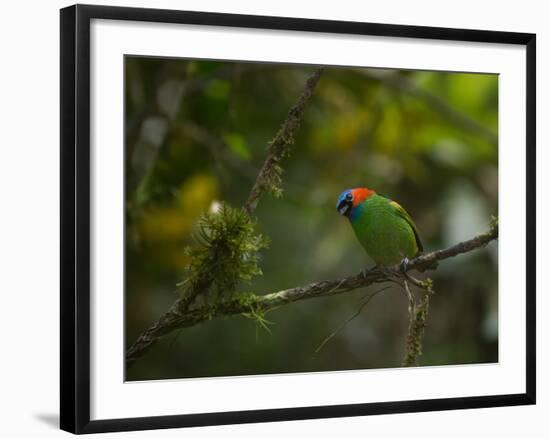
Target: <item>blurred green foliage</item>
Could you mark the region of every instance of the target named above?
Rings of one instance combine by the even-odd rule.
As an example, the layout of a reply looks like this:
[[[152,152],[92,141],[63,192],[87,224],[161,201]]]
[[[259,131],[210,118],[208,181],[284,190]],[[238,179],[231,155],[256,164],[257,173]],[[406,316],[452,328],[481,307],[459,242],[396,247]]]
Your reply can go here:
[[[290,157],[284,160],[283,198],[263,197],[256,212],[259,232],[272,239],[259,264],[264,274],[238,286],[237,290],[267,293],[324,279],[353,274],[372,265],[347,222],[334,210],[337,197],[343,189],[365,185],[400,202],[415,220],[427,251],[454,244],[485,230],[492,214],[498,213],[498,79],[497,75],[328,67],[324,73],[306,110]],[[266,155],[266,148],[313,70],[311,66],[125,57],[126,194],[126,341],[128,345],[172,304],[179,294],[175,285],[184,280],[191,255],[183,250],[190,243],[200,215],[226,202],[237,207],[243,204]],[[314,355],[322,340],[353,314],[372,287],[336,297],[307,300],[268,313],[270,333],[255,321],[240,316],[212,321],[168,335],[127,371],[127,379],[135,380],[392,367],[402,363],[407,329],[407,300],[402,290],[393,287],[377,296],[364,311]],[[432,297],[421,365],[441,365],[498,361],[498,287],[497,243],[486,249],[445,261],[432,275],[436,294]]]

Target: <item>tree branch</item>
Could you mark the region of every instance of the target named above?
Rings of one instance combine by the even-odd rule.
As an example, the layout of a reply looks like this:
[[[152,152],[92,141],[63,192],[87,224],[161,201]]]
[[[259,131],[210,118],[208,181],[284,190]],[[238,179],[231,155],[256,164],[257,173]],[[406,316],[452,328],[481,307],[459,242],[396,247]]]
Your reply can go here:
[[[266,311],[289,303],[312,298],[336,295],[384,281],[394,276],[402,273],[400,266],[388,268],[374,268],[349,277],[334,280],[322,281],[269,294],[263,296],[259,296],[255,305]],[[498,237],[498,225],[494,224],[487,232],[443,250],[438,250],[418,257],[410,261],[406,272],[415,269],[423,271],[433,267],[436,262],[484,247],[490,242]],[[231,315],[246,311],[246,309],[233,309]]]
[[[297,301],[340,294],[382,282],[390,280],[397,276],[402,276],[403,272],[399,266],[384,268],[375,268],[344,278],[317,282],[264,295],[248,295],[212,305],[206,305],[195,308],[182,313],[176,304],[136,341],[128,351],[126,357],[127,364],[130,364],[143,354],[150,345],[160,337],[176,329],[194,326],[203,322],[216,318],[248,313],[252,310],[256,312],[265,312]],[[484,247],[492,241],[498,238],[498,222],[494,219],[488,231],[468,240],[442,250],[438,250],[416,257],[409,262],[406,272],[413,270],[423,271],[435,268],[436,264],[440,261]]]
[[[250,215],[253,213],[261,197],[266,191],[270,191],[276,195],[280,194],[281,173],[282,171],[279,165],[280,161],[288,154],[290,145],[294,142],[294,134],[300,124],[305,106],[311,97],[316,86],[324,69],[320,67],[309,77],[302,93],[294,105],[289,111],[286,119],[269,145],[268,155],[251,190],[247,201],[244,206],[244,210]]]

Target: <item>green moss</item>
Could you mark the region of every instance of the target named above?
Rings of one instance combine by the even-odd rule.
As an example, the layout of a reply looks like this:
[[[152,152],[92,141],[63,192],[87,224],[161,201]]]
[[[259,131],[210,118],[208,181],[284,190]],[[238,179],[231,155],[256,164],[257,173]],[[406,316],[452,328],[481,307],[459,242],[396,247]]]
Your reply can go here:
[[[433,286],[433,280],[430,278],[426,278],[425,280],[421,282],[422,287],[426,290],[427,293],[432,294],[434,293]]]
[[[252,307],[256,307],[258,303],[258,296],[252,293],[239,293],[235,300],[236,300],[239,307],[243,308]]]
[[[232,299],[237,296],[235,291],[239,284],[249,281],[254,277],[262,274],[259,264],[260,256],[259,252],[268,246],[268,239],[256,232],[256,223],[242,210],[231,207],[223,202],[220,208],[216,213],[206,213],[201,216],[194,236],[195,244],[185,249],[186,254],[190,257],[190,262],[186,268],[186,279],[178,285],[181,290],[182,296],[193,300],[200,295],[206,303],[216,303]],[[250,300],[249,295],[244,295],[242,300]]]

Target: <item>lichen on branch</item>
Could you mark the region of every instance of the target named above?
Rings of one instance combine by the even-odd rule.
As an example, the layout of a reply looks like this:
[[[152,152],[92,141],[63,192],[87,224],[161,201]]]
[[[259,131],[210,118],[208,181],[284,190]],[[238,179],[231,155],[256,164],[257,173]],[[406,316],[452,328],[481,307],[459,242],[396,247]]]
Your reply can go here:
[[[268,246],[269,240],[264,236],[256,232],[256,223],[241,209],[234,208],[223,202],[217,211],[204,213],[198,221],[197,229],[193,235],[195,244],[186,248],[185,253],[189,258],[184,281],[178,284],[182,297],[196,297],[201,293],[205,300],[219,300],[232,297],[238,285],[262,274],[261,269],[258,264],[260,257],[259,252]]]
[[[433,281],[429,278],[423,281],[415,281],[415,285],[419,287],[424,291],[421,299],[418,303],[410,291],[407,280],[404,281],[404,286],[409,298],[409,321],[407,338],[406,343],[406,353],[402,365],[406,367],[414,366],[418,365],[418,357],[422,354],[423,342],[423,338],[429,307],[430,297],[434,294]],[[408,276],[407,279],[414,280]]]

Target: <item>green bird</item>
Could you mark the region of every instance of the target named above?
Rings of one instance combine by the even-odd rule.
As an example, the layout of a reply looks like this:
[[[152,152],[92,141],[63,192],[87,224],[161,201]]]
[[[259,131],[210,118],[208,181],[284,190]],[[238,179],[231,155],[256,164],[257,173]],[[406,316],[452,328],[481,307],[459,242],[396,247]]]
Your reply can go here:
[[[369,256],[373,259],[377,266],[390,266],[400,263],[405,270],[409,261],[423,251],[423,246],[417,229],[409,214],[396,202],[365,187],[360,188],[349,189],[341,193],[336,206],[339,213],[348,218],[359,241]]]

